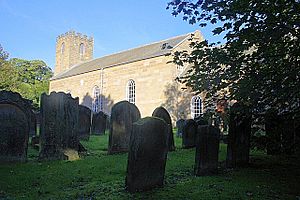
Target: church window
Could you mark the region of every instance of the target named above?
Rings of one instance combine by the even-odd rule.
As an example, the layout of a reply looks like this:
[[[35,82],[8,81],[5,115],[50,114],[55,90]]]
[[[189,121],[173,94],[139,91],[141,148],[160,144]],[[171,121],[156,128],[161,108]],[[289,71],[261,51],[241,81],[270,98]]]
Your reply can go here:
[[[202,101],[200,96],[193,96],[191,100],[191,116],[193,119],[201,115],[202,113]]]
[[[126,89],[126,100],[129,102],[133,104],[135,104],[135,81],[131,79],[131,80],[128,81]]]
[[[85,51],[85,47],[83,43],[81,43],[80,46],[79,51],[81,56],[84,55]]]
[[[61,46],[61,54],[63,54],[65,49],[65,43],[63,42]]]
[[[100,90],[98,86],[95,86],[93,90],[93,97],[92,106],[92,110],[96,113],[100,111]]]

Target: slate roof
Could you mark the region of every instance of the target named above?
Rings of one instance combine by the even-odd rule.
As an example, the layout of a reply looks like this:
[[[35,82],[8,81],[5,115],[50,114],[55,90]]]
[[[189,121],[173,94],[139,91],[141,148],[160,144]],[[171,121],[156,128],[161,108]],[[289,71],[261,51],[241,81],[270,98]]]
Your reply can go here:
[[[191,35],[190,33],[184,35],[178,36],[157,42],[124,51],[95,59],[82,63],[75,65],[66,71],[56,75],[51,80],[61,79],[64,78],[89,72],[104,68],[116,66],[137,61],[151,58],[159,56],[166,55],[173,49]]]

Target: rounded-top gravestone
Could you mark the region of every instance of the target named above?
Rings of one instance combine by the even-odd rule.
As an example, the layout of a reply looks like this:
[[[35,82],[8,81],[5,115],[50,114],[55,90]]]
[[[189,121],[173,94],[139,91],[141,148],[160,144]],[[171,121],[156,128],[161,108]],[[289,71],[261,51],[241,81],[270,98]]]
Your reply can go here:
[[[92,126],[91,130],[92,134],[99,135],[104,135],[105,133],[106,128],[107,128],[108,121],[108,117],[104,112],[100,111],[101,112],[95,113],[93,114],[92,121]]]
[[[195,147],[195,144],[197,132],[197,123],[192,119],[187,119],[183,127],[182,142],[182,147],[185,148],[191,148]]]
[[[0,91],[0,163],[4,162],[8,162],[21,161],[21,162],[26,161],[29,135],[31,123],[31,117],[33,114],[31,110],[31,101],[22,98],[20,94],[12,92],[6,91]]]
[[[157,117],[163,119],[169,126],[169,140],[168,138],[169,151],[174,151],[175,149],[174,138],[173,134],[172,123],[171,118],[167,110],[163,107],[159,107],[155,109],[152,114],[153,117]]]
[[[116,153],[127,152],[128,150],[129,141],[132,128],[132,124],[137,121],[141,118],[140,112],[137,107],[133,104],[132,104],[127,101],[122,101],[115,104],[112,108],[111,113],[110,124],[109,139],[108,154],[112,154]]]
[[[133,124],[133,129],[130,137],[130,141],[128,157],[128,161],[126,177],[126,189],[130,192],[142,191],[150,189],[154,187],[161,186],[163,185],[164,179],[165,169],[168,150],[168,134],[169,128],[167,123],[163,120],[159,118],[153,117],[147,117],[142,119],[141,119]]]
[[[79,139],[86,140],[88,140],[90,135],[91,121],[91,110],[85,106],[79,105],[79,128],[78,133]]]

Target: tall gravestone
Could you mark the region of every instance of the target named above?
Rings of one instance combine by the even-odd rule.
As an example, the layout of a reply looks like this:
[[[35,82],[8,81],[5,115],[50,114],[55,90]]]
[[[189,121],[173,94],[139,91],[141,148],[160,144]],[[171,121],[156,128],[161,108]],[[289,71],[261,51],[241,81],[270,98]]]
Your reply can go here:
[[[251,113],[249,107],[246,106],[239,103],[235,103],[230,109],[229,129],[228,136],[227,154],[226,163],[227,168],[233,168],[248,165],[249,161],[250,145],[251,123]]]
[[[138,109],[135,105],[130,103],[127,101],[122,101],[115,104],[112,108],[111,113],[110,124],[109,139],[108,154],[112,154],[116,153],[127,152],[128,150],[129,141],[132,128],[132,124],[140,119],[141,117],[140,113]]]
[[[93,114],[92,121],[92,134],[99,135],[104,135],[105,133],[106,128],[107,130],[108,117],[104,112],[100,111],[101,112],[95,113]]]
[[[11,162],[16,162],[18,161],[22,162],[26,161],[27,157],[27,152],[32,113],[31,108],[31,101],[24,99],[17,93],[6,91],[0,91],[0,163]]]
[[[29,117],[31,117],[30,122],[31,120],[30,129],[30,135],[31,137],[37,135],[37,123],[36,114],[33,112],[31,112],[31,116]]]
[[[182,137],[183,129],[185,122],[185,120],[184,119],[180,119],[176,121],[177,132],[176,135],[178,137]]]
[[[197,128],[197,123],[192,119],[187,119],[183,127],[182,143],[182,147],[185,148],[191,148],[195,147],[196,142]]]
[[[148,117],[141,119],[133,124],[132,134],[131,134],[129,146],[128,161],[126,177],[126,189],[130,192],[142,191],[150,189],[154,187],[161,186],[163,185],[164,179],[165,169],[168,150],[168,135],[169,127],[164,120],[154,117]]]
[[[163,107],[159,107],[155,109],[152,114],[153,117],[157,117],[163,119],[169,126],[169,140],[168,138],[169,151],[174,151],[175,149],[174,138],[173,134],[172,123],[171,118],[167,110]]]
[[[79,105],[79,128],[78,133],[79,139],[85,140],[89,140],[91,128],[91,110],[85,106]]]
[[[195,160],[195,167],[194,169],[195,175],[199,176],[215,174],[218,172],[218,160],[219,148],[220,130],[217,128],[213,126],[209,125],[199,125],[197,131],[196,149]]]
[[[265,128],[267,139],[267,143],[266,147],[267,151],[267,154],[272,155],[280,154],[281,152],[281,137],[280,120],[279,116],[272,110],[270,110],[266,112],[265,119]]]
[[[57,93],[52,91],[50,95],[42,94],[41,99],[41,121],[40,144],[41,148],[40,152],[39,157],[42,160],[69,159],[68,151],[71,150],[74,152],[78,151],[80,145],[78,135],[79,98],[72,98],[70,94],[66,94],[62,92]]]

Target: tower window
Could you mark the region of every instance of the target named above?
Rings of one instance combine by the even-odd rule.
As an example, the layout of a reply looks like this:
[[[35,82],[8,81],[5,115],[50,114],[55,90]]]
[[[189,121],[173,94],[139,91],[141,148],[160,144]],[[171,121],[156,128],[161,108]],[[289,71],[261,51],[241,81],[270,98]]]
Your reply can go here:
[[[95,86],[93,89],[93,97],[92,106],[92,110],[96,113],[100,111],[100,90],[98,86]]]
[[[191,100],[191,116],[193,119],[201,115],[202,113],[202,101],[200,96],[193,96]]]
[[[80,56],[84,55],[85,53],[85,45],[82,43],[81,43],[79,48]]]
[[[135,104],[135,81],[131,79],[130,79],[127,84],[126,91],[126,100],[131,103],[134,104]]]
[[[61,54],[63,54],[65,49],[65,43],[63,42],[61,46]]]

